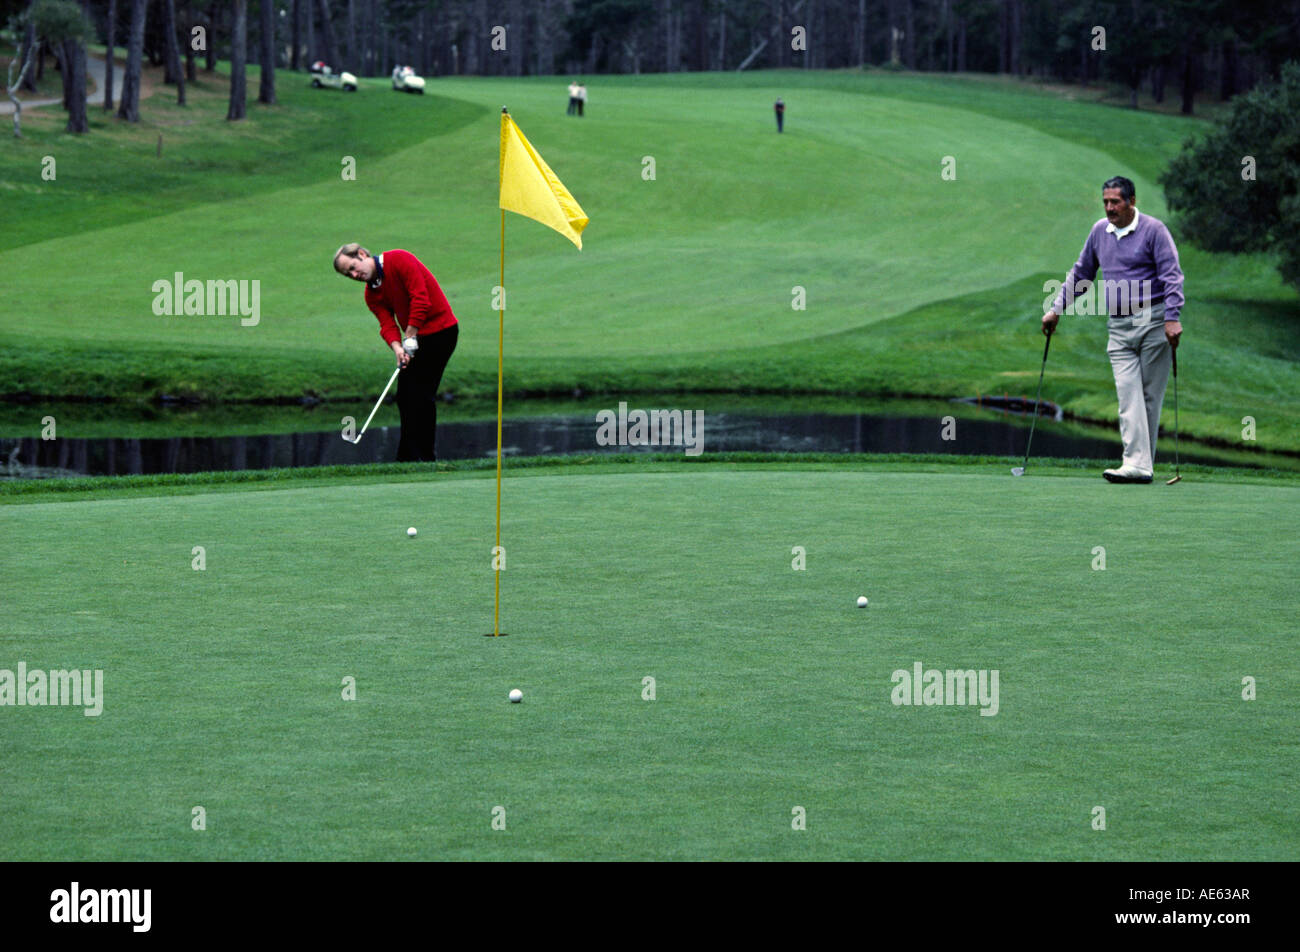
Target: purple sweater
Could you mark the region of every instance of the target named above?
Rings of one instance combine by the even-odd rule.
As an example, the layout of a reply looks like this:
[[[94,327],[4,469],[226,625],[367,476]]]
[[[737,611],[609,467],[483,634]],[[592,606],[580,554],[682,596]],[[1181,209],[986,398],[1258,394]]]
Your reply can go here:
[[[1086,293],[1087,283],[1094,281],[1099,266],[1104,276],[1103,287],[1106,314],[1111,315],[1127,315],[1162,301],[1165,306],[1164,321],[1180,321],[1179,313],[1184,303],[1183,280],[1177,249],[1165,224],[1154,217],[1139,213],[1137,228],[1120,240],[1106,230],[1109,222],[1103,218],[1094,224],[1077,261],[1068,274],[1051,308],[1059,315],[1078,293]]]

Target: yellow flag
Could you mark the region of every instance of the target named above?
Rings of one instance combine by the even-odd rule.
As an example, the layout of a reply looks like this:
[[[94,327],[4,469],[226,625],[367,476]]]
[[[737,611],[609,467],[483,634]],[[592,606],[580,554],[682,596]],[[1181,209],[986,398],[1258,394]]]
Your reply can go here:
[[[588,217],[564,185],[530,144],[509,114],[502,112],[500,155],[500,192],[499,207],[531,218],[555,230],[571,240],[578,248],[582,248],[581,233],[588,223]]]

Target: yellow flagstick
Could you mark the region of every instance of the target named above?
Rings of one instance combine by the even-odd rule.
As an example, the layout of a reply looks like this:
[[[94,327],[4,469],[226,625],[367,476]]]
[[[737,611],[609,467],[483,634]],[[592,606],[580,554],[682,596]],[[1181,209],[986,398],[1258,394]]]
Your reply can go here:
[[[500,210],[500,279],[499,284],[501,296],[499,312],[498,386],[497,431],[496,502],[496,553],[495,558],[500,558],[501,532],[501,494],[502,448],[503,380],[504,319],[506,303],[504,281],[505,209]],[[500,586],[501,570],[495,570],[494,637],[499,635]]]
[[[500,277],[498,373],[496,546],[493,560],[500,559],[501,569],[496,569],[493,637],[500,635],[500,574],[504,567],[504,554],[501,549],[501,502],[505,288],[504,283],[505,239],[505,211],[511,211],[533,219],[562,234],[582,250],[581,234],[589,220],[585,212],[523,134],[503,105],[501,125],[499,179],[499,206],[501,210],[500,243]]]

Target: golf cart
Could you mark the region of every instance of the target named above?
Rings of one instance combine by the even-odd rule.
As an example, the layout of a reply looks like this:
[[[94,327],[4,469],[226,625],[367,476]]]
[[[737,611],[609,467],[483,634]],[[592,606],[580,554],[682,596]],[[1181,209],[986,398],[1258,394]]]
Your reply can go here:
[[[315,88],[339,88],[350,93],[357,91],[357,78],[349,72],[345,71],[337,73],[322,61],[317,61],[310,65],[310,72],[312,76],[311,85]]]
[[[399,65],[394,68],[392,75],[392,87],[394,91],[402,91],[423,94],[425,89],[425,80],[416,74],[412,67]]]

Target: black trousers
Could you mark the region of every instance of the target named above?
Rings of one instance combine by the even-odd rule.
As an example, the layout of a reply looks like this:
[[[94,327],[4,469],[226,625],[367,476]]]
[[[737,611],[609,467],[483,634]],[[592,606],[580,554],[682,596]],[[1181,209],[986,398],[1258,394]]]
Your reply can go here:
[[[438,389],[447,364],[456,346],[458,335],[458,324],[440,331],[418,337],[419,346],[398,378],[397,400],[400,416],[400,435],[396,461],[436,461],[435,446]]]

